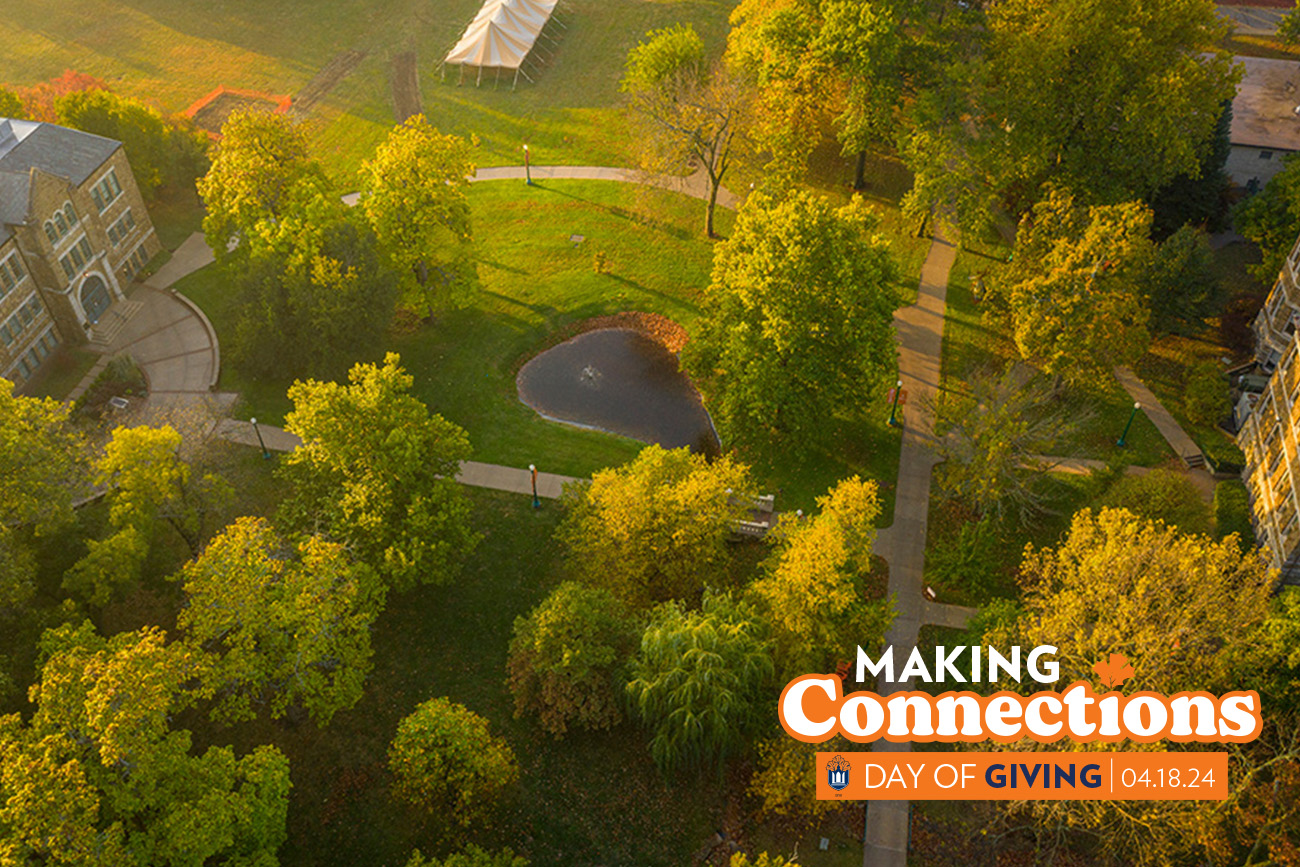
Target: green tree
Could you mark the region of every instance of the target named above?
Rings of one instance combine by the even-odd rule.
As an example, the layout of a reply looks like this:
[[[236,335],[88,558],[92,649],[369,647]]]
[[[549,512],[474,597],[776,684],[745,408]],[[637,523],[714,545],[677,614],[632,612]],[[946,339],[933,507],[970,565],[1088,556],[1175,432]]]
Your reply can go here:
[[[308,147],[304,131],[285,115],[250,109],[233,112],[223,125],[221,142],[207,172],[196,184],[206,208],[203,229],[208,243],[219,261],[224,259],[233,247],[247,253],[248,239],[259,233],[261,223],[276,224],[281,216],[302,209],[306,203],[329,191],[323,171],[308,155]]]
[[[475,169],[470,144],[457,136],[440,134],[420,113],[394,128],[376,151],[374,158],[362,163],[360,206],[400,272],[405,275],[433,318],[438,311],[468,304],[477,286],[467,188]]]
[[[513,752],[506,742],[490,734],[487,721],[460,705],[443,698],[435,698],[423,703],[400,722],[389,752],[389,765],[396,778],[395,792],[406,801],[433,811],[444,811],[465,827],[487,817],[501,794],[518,780],[519,769]]]
[[[950,425],[945,436],[938,440],[935,448],[943,462],[936,477],[944,494],[981,513],[1000,519],[1013,515],[1023,524],[1029,524],[1048,507],[1039,482],[1051,465],[1039,458],[1054,453],[1056,445],[1069,435],[1083,419],[1078,411],[1068,416],[1051,385],[1026,366],[1016,364],[997,375],[985,371],[969,378],[969,395],[952,397],[943,412]]]
[[[1150,265],[1142,281],[1146,287],[1152,326],[1158,330],[1187,335],[1199,334],[1205,330],[1207,318],[1217,315],[1223,307],[1223,291],[1214,270],[1213,256],[1207,236],[1201,230],[1185,225],[1170,236],[1154,250]]]
[[[779,201],[760,194],[752,195],[739,214],[732,238],[716,247],[711,283],[705,296],[703,313],[683,353],[683,365],[708,393],[711,413],[728,439],[753,440],[769,434],[807,438],[828,430],[828,420],[862,400],[896,365],[891,316],[898,301],[896,266],[885,242],[873,234],[877,221],[860,200],[838,209],[811,193],[794,192]]]
[[[393,589],[404,590],[418,583],[441,584],[450,581],[481,538],[471,527],[469,502],[455,481],[460,461],[469,458],[470,448],[465,431],[435,414],[408,392],[414,380],[400,367],[400,357],[389,352],[382,365],[359,364],[351,368],[348,385],[311,380],[295,382],[288,394],[295,407],[286,417],[286,429],[301,438],[304,444],[289,454],[278,472],[291,486],[280,512],[282,526],[303,534],[319,533],[344,545],[360,561],[373,567]]]
[[[211,747],[201,755],[191,755],[190,732],[170,729],[170,716],[186,707],[192,697],[185,687],[197,670],[193,651],[182,644],[167,644],[161,631],[150,629],[103,639],[88,625],[48,633],[42,644],[47,657],[30,697],[37,708],[28,726],[16,716],[0,718],[0,828],[0,857],[6,864],[119,865],[126,867],[168,867],[208,863],[270,864],[285,837],[289,783],[287,759],[273,747],[260,747],[238,760],[229,747]]]
[[[444,859],[430,859],[423,856],[417,848],[405,867],[528,867],[528,860],[517,855],[508,847],[494,853],[486,851],[471,843],[463,850],[450,854]]]
[[[684,449],[666,450],[652,444],[624,467],[595,471],[591,483],[566,490],[566,516],[556,535],[566,546],[569,571],[582,582],[607,589],[633,609],[645,608],[659,601],[682,598],[692,605],[710,580],[720,580],[729,559],[727,540],[737,521],[743,517],[753,490],[748,468],[725,456],[711,462]]]
[[[81,436],[68,424],[69,407],[55,400],[15,396],[12,382],[0,379],[0,524],[9,527],[33,527],[39,531],[50,530],[70,520],[72,516],[72,499],[88,478]]]
[[[1213,502],[1215,517],[1215,537],[1221,540],[1234,534],[1243,551],[1255,548],[1255,538],[1250,516],[1249,496],[1244,484],[1238,479],[1219,481],[1215,487]]]
[[[262,518],[240,518],[214,539],[181,573],[187,603],[178,616],[177,626],[193,643],[214,655],[203,671],[204,684],[219,699],[212,716],[227,722],[254,719],[258,708],[269,705],[272,718],[279,718],[295,706],[303,707],[319,725],[327,724],[336,711],[352,707],[360,699],[365,678],[371,667],[370,629],[383,604],[383,588],[368,567],[351,564],[341,546],[310,536],[291,549]]]
[[[1017,235],[1010,285],[1007,295],[1015,342],[1022,358],[1045,371],[1077,383],[1108,382],[1114,366],[1132,363],[1145,352],[1149,339],[1149,311],[1142,282],[1154,252],[1149,238],[1151,211],[1141,203],[1082,208],[1071,194],[1054,188],[1022,222]]]
[[[622,721],[621,671],[636,645],[636,631],[625,607],[607,590],[565,581],[527,616],[515,620],[507,667],[510,688],[515,698],[515,717],[535,716],[547,732],[559,737],[572,725],[594,730],[610,728]]]
[[[1194,366],[1188,378],[1184,393],[1184,404],[1189,419],[1195,423],[1206,426],[1215,426],[1230,412],[1230,405],[1227,381],[1218,363],[1214,361],[1204,361]]]
[[[27,114],[18,95],[9,89],[0,86],[0,117],[12,119],[27,119]]]
[[[707,594],[700,611],[688,611],[676,602],[667,602],[656,608],[642,638],[640,650],[634,659],[627,691],[635,713],[652,733],[650,747],[653,760],[665,771],[717,766],[742,752],[765,717],[774,670],[769,628],[750,604],[726,594]]]
[[[647,32],[646,40],[630,51],[620,89],[628,95],[633,116],[640,121],[640,134],[633,140],[638,161],[646,171],[677,175],[685,166],[694,166],[704,173],[707,182],[705,233],[710,239],[716,236],[714,221],[718,192],[737,155],[744,151],[752,106],[752,93],[724,62],[706,65],[702,43],[690,24]]]
[[[373,232],[344,215],[342,203],[335,202],[331,208],[313,208],[303,231],[270,245],[257,245],[238,278],[240,295],[231,350],[237,366],[255,377],[312,376],[332,377],[344,374],[350,361],[377,356],[397,302],[398,281],[386,258],[380,254]]]
[[[166,121],[158,111],[140,101],[99,88],[70,92],[56,100],[55,107],[61,124],[122,142],[138,186],[145,197],[151,197],[161,185],[181,186],[189,184],[206,171],[206,138],[185,125]]]
[[[1260,264],[1246,267],[1248,271],[1264,283],[1271,284],[1276,280],[1300,233],[1300,156],[1292,154],[1283,157],[1283,169],[1267,183],[1262,191],[1240,203],[1233,212],[1233,224],[1237,231],[1259,246],[1262,256]]]
[[[840,737],[823,744],[806,744],[781,733],[778,737],[757,742],[755,768],[749,782],[748,793],[758,800],[760,813],[766,818],[774,817],[798,823],[811,823],[843,808],[845,802],[817,798],[817,781],[826,773],[817,761],[817,752],[846,751],[853,748]]]
[[[1198,173],[1182,173],[1155,192],[1149,199],[1154,214],[1153,233],[1157,239],[1167,238],[1182,227],[1189,226],[1196,227],[1212,233],[1222,231],[1228,227],[1229,193],[1231,182],[1226,170],[1226,163],[1231,150],[1232,102],[1224,100],[1211,142],[1201,159]]]
[[[871,557],[880,507],[876,483],[855,477],[840,482],[818,501],[820,513],[809,519],[784,520],[775,528],[775,550],[765,567],[765,575],[752,585],[752,592],[762,602],[776,639],[777,657],[784,672],[790,675],[827,670],[855,644],[867,646],[881,639],[892,618],[888,601],[869,599],[865,582],[872,570]]]
[[[1122,476],[1098,501],[1098,507],[1126,509],[1148,520],[1157,520],[1186,534],[1208,535],[1212,528],[1212,513],[1196,484],[1184,473],[1160,469],[1155,469],[1143,474]]]

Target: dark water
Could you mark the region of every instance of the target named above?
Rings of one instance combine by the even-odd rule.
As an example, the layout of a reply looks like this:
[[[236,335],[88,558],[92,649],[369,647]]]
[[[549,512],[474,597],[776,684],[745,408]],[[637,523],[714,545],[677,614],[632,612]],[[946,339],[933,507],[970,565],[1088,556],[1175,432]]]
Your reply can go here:
[[[679,371],[676,356],[658,343],[635,330],[615,328],[587,332],[543,352],[524,365],[516,378],[520,400],[547,418],[608,431],[669,448],[688,446],[694,451],[713,455],[719,448],[710,418],[689,378]]]

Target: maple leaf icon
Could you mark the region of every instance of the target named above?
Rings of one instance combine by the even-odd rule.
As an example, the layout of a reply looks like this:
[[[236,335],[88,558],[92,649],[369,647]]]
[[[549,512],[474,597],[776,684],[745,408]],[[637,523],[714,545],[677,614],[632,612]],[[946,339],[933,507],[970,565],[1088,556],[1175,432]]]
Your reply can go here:
[[[1096,673],[1103,685],[1114,688],[1119,686],[1134,675],[1134,670],[1124,655],[1112,652],[1107,660],[1097,662],[1092,667],[1092,671]]]

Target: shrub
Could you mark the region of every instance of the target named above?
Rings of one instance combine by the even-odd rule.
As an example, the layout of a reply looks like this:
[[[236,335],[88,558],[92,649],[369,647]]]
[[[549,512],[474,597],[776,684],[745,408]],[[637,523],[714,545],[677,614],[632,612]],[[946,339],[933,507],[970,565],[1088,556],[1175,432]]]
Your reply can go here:
[[[389,765],[396,778],[394,791],[402,799],[431,811],[447,810],[458,824],[466,826],[486,816],[501,793],[518,779],[519,769],[513,752],[504,741],[491,735],[486,720],[462,706],[444,698],[436,698],[422,704],[400,722],[389,752]]]
[[[102,415],[109,400],[114,397],[144,396],[147,392],[147,382],[142,372],[131,357],[127,355],[119,355],[114,357],[96,377],[91,384],[74,405],[74,413],[80,417],[98,417]]]
[[[498,852],[491,853],[475,845],[471,844],[463,850],[450,854],[444,860],[426,858],[418,849],[414,851],[406,867],[528,867],[528,860],[518,856],[508,847]]]
[[[1216,485],[1213,502],[1215,522],[1215,533],[1217,538],[1222,539],[1233,533],[1237,534],[1243,551],[1254,547],[1256,540],[1250,517],[1248,493],[1244,484],[1239,480],[1234,479],[1220,482]]]
[[[1207,534],[1211,531],[1212,517],[1209,505],[1203,499],[1200,491],[1187,475],[1169,470],[1153,470],[1143,475],[1127,475],[1118,480],[1098,502],[1098,507],[1124,508],[1146,519],[1158,520],[1185,533]]]
[[[1195,423],[1206,426],[1214,426],[1229,412],[1229,406],[1227,385],[1216,361],[1207,361],[1196,364],[1191,370],[1184,393],[1184,404],[1189,419]]]
[[[527,616],[516,618],[507,665],[509,684],[515,699],[515,716],[535,715],[544,729],[559,738],[571,724],[588,729],[607,729],[621,722],[620,670],[636,645],[636,634],[624,606],[607,590],[566,582],[557,588]]]

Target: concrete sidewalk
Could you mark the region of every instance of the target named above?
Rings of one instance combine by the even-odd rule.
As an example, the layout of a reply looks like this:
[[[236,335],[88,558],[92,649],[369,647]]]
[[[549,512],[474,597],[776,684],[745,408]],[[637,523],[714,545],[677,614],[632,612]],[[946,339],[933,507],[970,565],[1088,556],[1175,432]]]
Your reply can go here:
[[[531,472],[526,468],[509,467],[472,461],[463,461],[456,479],[462,484],[520,494],[531,495]],[[217,423],[215,434],[220,438],[246,446],[259,447],[258,431],[267,450],[273,452],[290,452],[301,445],[301,439],[279,427],[260,424],[256,432],[251,422],[226,418]],[[579,478],[544,472],[538,472],[537,496],[550,499],[560,498],[564,485],[584,481]]]
[[[1177,454],[1189,468],[1196,468],[1205,466],[1204,456],[1196,444],[1158,399],[1131,369],[1121,366],[1114,369],[1115,376],[1134,401],[1141,404],[1142,411],[1151,421]]]

